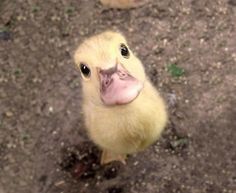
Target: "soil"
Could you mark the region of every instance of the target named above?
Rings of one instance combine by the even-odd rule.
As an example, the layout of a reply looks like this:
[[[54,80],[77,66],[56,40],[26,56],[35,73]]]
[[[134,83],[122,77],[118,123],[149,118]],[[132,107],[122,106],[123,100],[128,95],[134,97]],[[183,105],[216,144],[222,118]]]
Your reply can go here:
[[[52,0],[48,1],[24,0],[13,1],[1,0],[0,5],[0,193],[144,193],[236,193],[236,32],[236,0],[230,0],[179,0],[152,0],[147,4],[139,8],[127,10],[118,10],[106,9],[96,0]],[[73,62],[73,53],[83,39],[108,29],[119,30],[126,36],[131,47],[142,61],[151,80],[169,104],[169,123],[160,140],[145,151],[129,156],[126,166],[115,162],[104,166],[99,166],[100,151],[89,141],[85,130],[81,108],[80,76]],[[175,64],[185,72],[181,77],[173,77],[166,68],[171,64]]]

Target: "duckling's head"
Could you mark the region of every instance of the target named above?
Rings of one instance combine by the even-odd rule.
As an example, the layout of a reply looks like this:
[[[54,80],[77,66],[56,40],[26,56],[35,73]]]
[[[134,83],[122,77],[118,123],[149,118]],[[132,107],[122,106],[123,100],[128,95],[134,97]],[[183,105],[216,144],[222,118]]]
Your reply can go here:
[[[109,105],[110,106],[127,104],[135,100],[143,89],[145,78],[145,74],[143,66],[139,59],[131,51],[124,36],[116,32],[107,31],[90,38],[86,40],[79,46],[74,55],[75,62],[80,71],[82,78],[82,82],[83,92],[85,99],[90,101],[95,104]]]

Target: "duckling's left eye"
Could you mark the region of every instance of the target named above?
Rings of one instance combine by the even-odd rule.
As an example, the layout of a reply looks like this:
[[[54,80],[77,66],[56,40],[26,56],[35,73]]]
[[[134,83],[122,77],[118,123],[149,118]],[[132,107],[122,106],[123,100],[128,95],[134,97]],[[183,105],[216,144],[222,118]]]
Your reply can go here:
[[[80,65],[80,69],[83,75],[88,78],[90,75],[90,71],[89,66],[88,68],[85,64],[81,63]]]
[[[130,55],[129,50],[125,44],[121,44],[120,47],[120,51],[122,56],[126,58],[129,58]]]

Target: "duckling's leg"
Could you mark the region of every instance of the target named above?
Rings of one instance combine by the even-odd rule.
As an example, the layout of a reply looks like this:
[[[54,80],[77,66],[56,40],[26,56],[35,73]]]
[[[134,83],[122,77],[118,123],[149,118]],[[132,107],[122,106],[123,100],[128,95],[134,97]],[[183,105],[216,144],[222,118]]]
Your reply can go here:
[[[123,163],[125,166],[126,164],[126,160],[125,162],[126,156],[126,154],[118,154],[105,150],[104,151],[103,149],[101,158],[100,162],[102,166],[103,165],[113,161],[119,161]]]

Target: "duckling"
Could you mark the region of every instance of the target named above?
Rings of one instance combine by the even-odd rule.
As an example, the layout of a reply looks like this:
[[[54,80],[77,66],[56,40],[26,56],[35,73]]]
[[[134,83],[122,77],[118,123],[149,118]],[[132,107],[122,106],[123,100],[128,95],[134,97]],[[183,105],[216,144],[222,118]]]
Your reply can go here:
[[[146,0],[100,0],[100,1],[104,6],[112,8],[126,9],[130,8],[134,8],[142,5],[146,3],[148,1]]]
[[[117,160],[125,163],[126,155],[134,153],[143,150],[155,142],[159,138],[167,123],[167,111],[164,101],[158,92],[153,86],[145,73],[144,68],[141,62],[130,49],[124,36],[118,32],[106,31],[102,33],[89,38],[80,45],[75,52],[74,57],[75,64],[78,67],[82,77],[82,90],[83,96],[82,107],[84,115],[85,123],[89,136],[94,143],[102,149],[101,164],[105,164]]]

